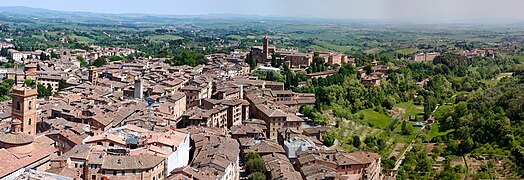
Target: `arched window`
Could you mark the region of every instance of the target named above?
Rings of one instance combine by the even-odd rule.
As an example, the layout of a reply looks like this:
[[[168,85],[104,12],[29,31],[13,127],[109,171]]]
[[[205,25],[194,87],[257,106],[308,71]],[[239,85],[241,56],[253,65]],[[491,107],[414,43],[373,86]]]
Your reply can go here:
[[[114,143],[110,142],[112,143],[109,143],[110,148],[111,147],[114,147]]]
[[[103,145],[103,143],[101,142],[97,142],[97,145]]]
[[[19,112],[21,110],[21,106],[19,101],[17,101],[16,104],[16,108]]]
[[[29,101],[28,104],[28,109],[31,110],[32,108],[32,101]]]
[[[32,118],[29,118],[28,121],[28,125],[31,125],[32,121]]]

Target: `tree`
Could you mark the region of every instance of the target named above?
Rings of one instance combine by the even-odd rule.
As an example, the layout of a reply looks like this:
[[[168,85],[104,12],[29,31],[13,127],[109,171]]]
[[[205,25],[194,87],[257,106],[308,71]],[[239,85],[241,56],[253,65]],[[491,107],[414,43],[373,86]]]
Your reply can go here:
[[[260,155],[254,152],[249,152],[251,153],[246,154],[244,158],[246,163],[246,171],[248,174],[257,173],[255,172],[265,173],[266,171],[264,161],[260,156]]]
[[[205,64],[208,62],[207,59],[204,58],[204,54],[200,53],[196,51],[187,50],[183,50],[182,52],[177,55],[175,55],[173,59],[167,60],[164,62],[174,66],[188,65],[194,67],[201,64]]]
[[[37,85],[38,98],[41,98],[46,96],[46,87],[40,84]]]
[[[93,66],[100,67],[105,66],[103,65],[107,64],[107,61],[105,57],[100,57],[98,58],[94,61],[93,61],[91,65]]]
[[[36,84],[35,81],[34,81],[31,79],[27,79],[24,81],[24,85],[27,87],[34,88],[36,88]]]
[[[402,122],[401,133],[403,135],[411,135],[413,132],[413,127],[410,125],[405,121]]]
[[[266,73],[266,77],[265,79],[269,81],[273,81],[277,79],[276,78],[275,72],[271,71],[267,71]]]
[[[364,138],[364,143],[369,147],[371,148],[375,146],[376,145],[375,136],[367,135],[365,139]]]
[[[322,125],[325,126],[329,124],[329,118],[323,114],[319,112],[314,112],[313,115],[313,122],[318,125]]]
[[[80,67],[88,67],[89,65],[83,57],[79,56],[78,55],[77,59],[80,63]]]
[[[118,61],[126,61],[127,59],[123,57],[119,56],[111,56],[107,59],[111,62]]]
[[[50,57],[55,59],[59,59],[60,58],[60,54],[56,54],[53,50],[50,54]]]
[[[271,57],[271,66],[273,67],[277,67],[278,62],[277,64],[277,58],[275,54],[273,53]]]
[[[323,140],[323,144],[327,147],[330,147],[334,145],[335,137],[336,134],[333,132],[331,132],[329,133],[325,136]]]
[[[252,56],[250,52],[247,56],[247,62],[249,65],[251,70],[255,69],[257,67],[257,63]]]
[[[355,135],[354,137],[353,135],[353,139],[352,143],[353,141],[352,145],[356,148],[360,148],[361,144],[361,141],[359,136]]]
[[[43,60],[48,60],[48,57],[43,51],[40,55],[40,60],[45,61]]]
[[[389,170],[394,168],[396,160],[396,157],[394,156],[391,157],[383,160],[382,159],[381,164],[383,169]]]
[[[45,95],[48,96],[52,96],[53,94],[53,89],[51,85],[52,84],[48,84],[46,90],[45,91]]]
[[[461,143],[459,145],[459,149],[460,149],[462,153],[469,153],[474,147],[474,142],[472,138],[470,137],[466,139],[461,141]]]
[[[15,84],[15,81],[11,79],[6,79],[0,83],[0,101],[7,100],[6,96],[8,97],[14,84]]]
[[[254,172],[256,173],[252,173],[248,175],[248,180],[266,180],[266,177],[264,173],[260,172]]]
[[[67,88],[67,84],[68,85],[66,81],[63,79],[62,78],[59,82],[58,87],[58,91],[62,91],[63,89]]]
[[[429,116],[430,115],[432,114],[435,109],[437,105],[436,99],[434,97],[430,96],[425,98],[424,107],[424,111],[425,115]]]

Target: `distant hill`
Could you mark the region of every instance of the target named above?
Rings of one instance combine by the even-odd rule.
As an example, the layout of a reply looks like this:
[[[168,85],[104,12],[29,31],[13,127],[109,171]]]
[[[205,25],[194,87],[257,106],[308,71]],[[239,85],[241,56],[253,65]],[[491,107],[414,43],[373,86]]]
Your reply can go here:
[[[38,13],[36,14],[49,13],[56,13],[60,11],[57,11],[39,8],[35,8],[23,6],[0,6],[0,12],[18,14],[33,14]]]

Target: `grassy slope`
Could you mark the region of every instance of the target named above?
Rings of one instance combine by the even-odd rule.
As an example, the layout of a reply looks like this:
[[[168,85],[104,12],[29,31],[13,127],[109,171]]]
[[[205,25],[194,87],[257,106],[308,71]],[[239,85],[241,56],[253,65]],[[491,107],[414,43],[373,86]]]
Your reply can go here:
[[[372,125],[375,127],[382,129],[384,129],[392,123],[393,119],[389,117],[388,116],[377,112],[371,109],[365,109],[367,110],[363,110],[356,113],[358,114],[362,114],[364,115],[364,119],[361,122],[367,123]]]
[[[512,73],[501,73],[497,75],[494,79],[488,80],[481,80],[481,82],[485,83],[490,86],[495,86],[503,77],[507,77],[512,75]]]
[[[405,118],[410,117],[417,115],[421,113],[423,113],[424,109],[423,106],[416,105],[415,106],[413,102],[403,102],[405,103],[400,103],[395,105],[394,108],[401,108],[404,110],[402,114],[401,113],[401,117]]]
[[[148,39],[156,41],[171,40],[179,40],[184,38],[179,36],[173,35],[155,35],[153,36],[147,36]]]

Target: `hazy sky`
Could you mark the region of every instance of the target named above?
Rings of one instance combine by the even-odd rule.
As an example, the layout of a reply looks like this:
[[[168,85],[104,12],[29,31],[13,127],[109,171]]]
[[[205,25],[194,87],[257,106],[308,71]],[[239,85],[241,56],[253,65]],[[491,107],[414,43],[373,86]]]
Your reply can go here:
[[[97,12],[106,13],[144,13],[186,15],[221,14],[253,14],[265,16],[304,17],[353,19],[417,19],[438,21],[453,20],[467,20],[500,19],[524,20],[524,0],[82,0],[0,0],[0,6],[26,6],[57,10]]]

